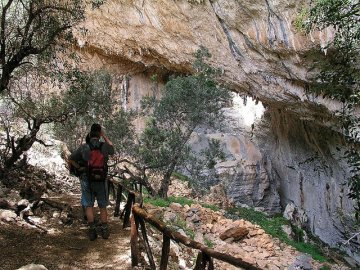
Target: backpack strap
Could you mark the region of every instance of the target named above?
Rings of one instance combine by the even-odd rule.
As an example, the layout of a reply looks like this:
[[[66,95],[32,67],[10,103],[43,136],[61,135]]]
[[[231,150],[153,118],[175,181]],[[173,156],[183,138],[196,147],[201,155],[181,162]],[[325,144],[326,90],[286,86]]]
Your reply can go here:
[[[101,150],[102,146],[103,146],[104,142],[99,142],[99,146],[96,146],[90,143],[88,143],[90,150],[90,151],[95,150]]]

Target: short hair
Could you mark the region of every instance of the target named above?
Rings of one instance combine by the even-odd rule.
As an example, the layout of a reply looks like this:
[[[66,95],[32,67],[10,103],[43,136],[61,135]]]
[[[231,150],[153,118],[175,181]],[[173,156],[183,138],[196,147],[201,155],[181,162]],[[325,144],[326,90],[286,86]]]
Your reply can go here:
[[[89,137],[92,138],[100,138],[101,131],[94,130],[96,131],[91,130],[89,134]]]
[[[93,123],[95,124],[92,124],[91,129],[91,131],[99,131],[100,133],[101,129],[101,125],[97,123]]]

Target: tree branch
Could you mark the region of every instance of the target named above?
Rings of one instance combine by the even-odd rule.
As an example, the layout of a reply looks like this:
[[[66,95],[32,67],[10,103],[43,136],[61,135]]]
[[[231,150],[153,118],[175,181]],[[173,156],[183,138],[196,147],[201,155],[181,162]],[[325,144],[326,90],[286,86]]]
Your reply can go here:
[[[55,145],[52,144],[47,144],[42,140],[40,139],[36,139],[35,141],[46,147],[50,147]]]
[[[6,43],[5,39],[6,25],[6,15],[7,11],[11,5],[13,1],[14,0],[9,0],[7,4],[3,7],[2,12],[1,20],[0,39],[0,54],[1,64],[4,65],[5,65],[5,59]]]

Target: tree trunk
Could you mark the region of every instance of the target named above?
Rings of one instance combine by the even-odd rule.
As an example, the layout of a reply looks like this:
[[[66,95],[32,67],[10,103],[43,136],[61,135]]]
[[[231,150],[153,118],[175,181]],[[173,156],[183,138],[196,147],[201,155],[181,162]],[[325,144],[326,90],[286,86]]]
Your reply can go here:
[[[9,169],[13,167],[18,160],[20,159],[21,155],[30,149],[35,141],[36,141],[36,137],[38,132],[40,128],[40,126],[33,128],[30,133],[30,134],[24,136],[20,139],[19,139],[17,144],[16,146],[12,146],[12,155],[4,161],[5,168]]]
[[[147,178],[146,175],[141,178],[141,182],[140,183],[144,186],[151,196],[156,196],[156,192],[154,188],[152,187]]]
[[[172,174],[175,168],[177,161],[176,163],[175,161],[171,163],[170,166],[164,175],[162,181],[160,189],[159,188],[158,193],[157,195],[162,198],[167,198],[167,195],[169,187],[171,181],[170,180]]]

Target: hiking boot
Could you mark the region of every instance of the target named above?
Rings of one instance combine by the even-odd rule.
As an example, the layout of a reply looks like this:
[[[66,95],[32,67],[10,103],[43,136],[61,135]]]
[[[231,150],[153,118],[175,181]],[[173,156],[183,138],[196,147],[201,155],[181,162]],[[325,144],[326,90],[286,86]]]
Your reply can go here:
[[[109,227],[107,223],[103,223],[105,224],[102,224],[101,229],[101,234],[103,239],[108,239],[110,234]]]
[[[89,237],[90,241],[94,241],[97,237],[96,227],[94,223],[90,224],[89,225]]]

